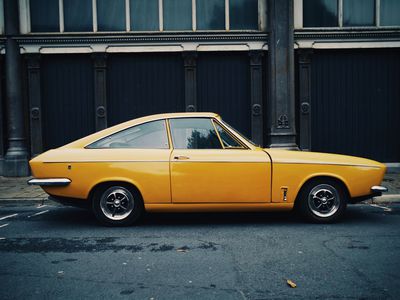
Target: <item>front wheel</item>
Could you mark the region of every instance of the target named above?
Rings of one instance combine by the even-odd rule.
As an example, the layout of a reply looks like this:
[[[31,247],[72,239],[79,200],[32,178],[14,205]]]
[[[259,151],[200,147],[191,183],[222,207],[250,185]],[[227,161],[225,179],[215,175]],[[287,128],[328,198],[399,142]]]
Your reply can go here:
[[[130,225],[139,219],[143,212],[143,203],[139,192],[127,185],[115,185],[111,184],[109,185],[105,185],[97,189],[93,195],[92,204],[92,209],[97,219],[105,225],[114,226],[123,226]]]
[[[333,180],[325,179],[319,179],[310,182],[305,185],[301,191],[299,200],[300,202],[298,207],[301,213],[310,221],[318,223],[330,223],[339,220],[344,214],[347,204],[347,195],[342,185]]]

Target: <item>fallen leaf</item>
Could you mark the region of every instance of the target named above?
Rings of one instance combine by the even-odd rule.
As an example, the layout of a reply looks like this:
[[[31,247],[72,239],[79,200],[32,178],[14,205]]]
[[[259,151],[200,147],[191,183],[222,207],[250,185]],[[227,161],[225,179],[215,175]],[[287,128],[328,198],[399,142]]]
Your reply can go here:
[[[287,282],[288,285],[292,288],[296,288],[297,286],[294,282],[288,279]]]

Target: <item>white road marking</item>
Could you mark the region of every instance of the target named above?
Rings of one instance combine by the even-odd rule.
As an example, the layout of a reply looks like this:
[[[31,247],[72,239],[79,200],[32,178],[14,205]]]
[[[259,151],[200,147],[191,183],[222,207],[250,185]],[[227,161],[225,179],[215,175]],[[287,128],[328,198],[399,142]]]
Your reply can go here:
[[[7,224],[0,225],[0,229],[1,228],[5,227],[9,225],[9,223],[5,223]]]
[[[49,210],[44,210],[46,211],[42,211],[29,216],[28,217],[28,218],[36,216],[49,212]]]
[[[40,205],[35,208],[39,209],[47,206],[49,205],[43,204],[45,205]]]
[[[0,237],[0,240],[5,240],[7,238],[3,237]]]
[[[387,212],[391,212],[392,210],[392,209],[388,207],[382,206],[375,204],[370,204],[370,206],[380,208]]]
[[[0,218],[0,221],[3,220],[14,217],[18,215],[17,213],[14,214],[6,216]]]

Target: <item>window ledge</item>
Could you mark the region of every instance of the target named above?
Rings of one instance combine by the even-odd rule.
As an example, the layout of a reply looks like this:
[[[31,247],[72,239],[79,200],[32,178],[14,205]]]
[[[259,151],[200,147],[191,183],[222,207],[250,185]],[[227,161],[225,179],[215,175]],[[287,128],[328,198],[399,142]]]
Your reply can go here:
[[[358,32],[385,31],[400,31],[400,26],[379,26],[381,27],[373,26],[366,26],[362,27],[307,27],[299,28],[295,29],[295,32]]]
[[[225,41],[234,42],[252,41],[257,42],[261,41],[265,42],[267,38],[267,33],[263,32],[200,32],[176,33],[167,32],[163,33],[141,34],[134,34],[130,33],[124,34],[63,34],[27,34],[14,37],[21,44],[94,44],[99,43],[103,44],[124,43],[133,43],[150,42],[154,43],[199,42],[221,42]]]
[[[400,28],[396,29],[378,29],[376,28],[367,30],[366,31],[364,27],[363,30],[348,30],[350,29],[342,30],[338,30],[330,28],[327,30],[320,30],[322,29],[314,30],[305,29],[303,30],[295,30],[294,35],[296,39],[314,40],[323,39],[333,39],[331,40],[339,39],[343,40],[372,39],[400,39]]]

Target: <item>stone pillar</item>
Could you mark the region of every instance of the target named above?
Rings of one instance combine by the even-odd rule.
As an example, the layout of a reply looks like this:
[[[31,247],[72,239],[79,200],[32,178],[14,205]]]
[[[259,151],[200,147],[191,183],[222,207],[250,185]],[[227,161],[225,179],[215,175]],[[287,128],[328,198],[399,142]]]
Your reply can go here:
[[[188,52],[183,52],[185,81],[185,110],[188,112],[193,112],[197,111],[197,96],[196,73],[196,65],[197,53],[193,51],[186,51]]]
[[[28,94],[29,98],[30,120],[30,129],[31,153],[32,157],[36,156],[43,152],[42,116],[41,95],[41,87],[40,64],[40,54],[27,54],[26,58],[28,70]]]
[[[294,44],[293,21],[294,17],[293,12],[293,0],[268,0],[268,67],[268,87],[269,93],[267,109],[268,113],[268,146],[290,149],[298,149],[296,142],[295,113],[294,84],[294,53],[293,48]]]
[[[299,96],[300,100],[299,123],[300,128],[299,137],[300,138],[299,145],[301,150],[311,151],[311,63],[312,49],[301,49],[298,51],[299,65]]]
[[[261,50],[249,51],[250,61],[251,90],[251,131],[252,141],[258,145],[263,146],[263,101],[262,93],[263,89],[262,70],[262,61],[263,53]]]
[[[107,83],[106,79],[107,69],[107,58],[106,53],[96,53],[92,56],[94,64],[94,91],[95,113],[95,127],[96,131],[102,130],[107,128]]]
[[[28,158],[28,154],[26,144],[22,95],[21,68],[21,58],[19,46],[13,37],[19,34],[19,22],[18,1],[12,0],[4,0],[4,7],[5,26],[6,46],[5,64],[6,74],[6,118],[8,135],[7,144],[7,149],[4,164],[4,176],[25,176],[29,175]]]

